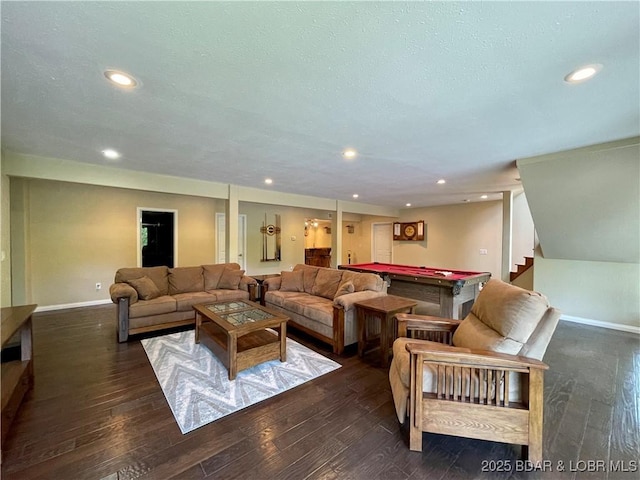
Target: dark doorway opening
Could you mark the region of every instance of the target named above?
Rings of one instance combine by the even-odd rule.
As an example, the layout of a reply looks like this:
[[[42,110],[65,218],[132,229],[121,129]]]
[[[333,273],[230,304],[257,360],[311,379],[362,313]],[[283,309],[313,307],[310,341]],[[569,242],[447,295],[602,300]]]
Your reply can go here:
[[[174,212],[147,211],[141,211],[141,235],[142,267],[163,266],[174,267]]]

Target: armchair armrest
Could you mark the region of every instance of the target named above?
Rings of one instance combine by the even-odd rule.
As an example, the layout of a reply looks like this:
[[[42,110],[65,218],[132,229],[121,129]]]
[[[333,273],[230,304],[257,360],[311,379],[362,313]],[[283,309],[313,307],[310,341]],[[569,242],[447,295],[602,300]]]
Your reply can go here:
[[[403,337],[418,338],[424,340],[429,340],[451,345],[454,332],[460,324],[462,320],[457,320],[425,315],[400,313],[396,315],[398,332],[398,337]]]
[[[424,361],[428,361],[452,364],[458,364],[458,366],[467,367],[500,369],[525,372],[532,368],[544,370],[548,370],[548,365],[536,359],[521,356],[476,349],[463,348],[439,344],[434,342],[418,341],[407,343],[406,348],[412,355],[421,355]]]

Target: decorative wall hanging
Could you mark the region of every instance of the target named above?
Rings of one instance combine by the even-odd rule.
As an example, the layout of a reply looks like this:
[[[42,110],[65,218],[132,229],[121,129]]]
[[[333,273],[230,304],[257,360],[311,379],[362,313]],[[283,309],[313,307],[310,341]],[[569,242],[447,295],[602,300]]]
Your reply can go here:
[[[273,261],[281,261],[281,232],[280,215],[274,214],[275,220],[273,224],[267,224],[267,215],[265,212],[265,219],[260,230],[263,236],[262,259],[260,260],[264,262]],[[273,253],[273,257],[269,256]]]
[[[424,222],[423,220],[415,222],[394,222],[393,227],[393,240],[408,241],[420,241],[424,240]]]

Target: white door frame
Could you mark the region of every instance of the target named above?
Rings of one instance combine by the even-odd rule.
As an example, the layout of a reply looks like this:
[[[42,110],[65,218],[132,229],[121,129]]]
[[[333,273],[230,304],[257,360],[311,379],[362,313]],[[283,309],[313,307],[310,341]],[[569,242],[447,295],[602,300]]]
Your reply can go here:
[[[225,245],[226,239],[226,232],[224,228],[222,229],[219,228],[221,224],[226,227],[226,214],[224,213],[216,212],[216,263],[226,263],[226,252],[223,259],[223,252],[224,248],[220,248]],[[237,262],[242,267],[240,268],[246,270],[247,235],[246,236],[247,214],[238,214],[238,227],[239,257]]]
[[[178,259],[178,210],[174,209],[148,208],[146,207],[137,207],[137,266],[142,267],[141,235],[142,213],[144,211],[160,212],[169,213],[173,213],[174,217],[174,229],[173,233],[174,241],[174,250],[173,254],[174,262],[174,267],[179,266]]]
[[[393,222],[373,222],[371,225],[371,257],[370,261],[375,261],[376,244],[375,240],[376,236],[376,232],[375,231],[377,226],[386,225],[391,225],[391,233],[393,230]],[[391,258],[390,263],[393,263],[393,241],[391,238],[390,243],[390,250]]]

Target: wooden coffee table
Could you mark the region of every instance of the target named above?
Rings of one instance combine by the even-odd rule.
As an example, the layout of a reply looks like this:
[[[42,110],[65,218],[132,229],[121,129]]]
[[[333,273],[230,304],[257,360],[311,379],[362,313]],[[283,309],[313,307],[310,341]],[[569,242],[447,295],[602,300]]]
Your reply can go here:
[[[390,295],[385,295],[355,303],[358,334],[358,353],[360,357],[363,357],[368,343],[371,341],[369,331],[377,329],[377,320],[380,325],[379,341],[382,367],[388,367],[389,348],[390,350],[395,336],[394,321],[394,316],[398,313],[413,313],[414,309],[417,304],[416,300]]]
[[[208,347],[225,366],[229,373],[229,380],[234,380],[238,372],[264,362],[271,360],[278,359],[282,362],[286,362],[286,324],[289,319],[285,316],[251,301],[243,300],[241,301],[222,301],[209,304],[200,304],[193,307],[196,313],[195,343],[202,343]],[[270,332],[268,328],[277,329],[277,334]]]

